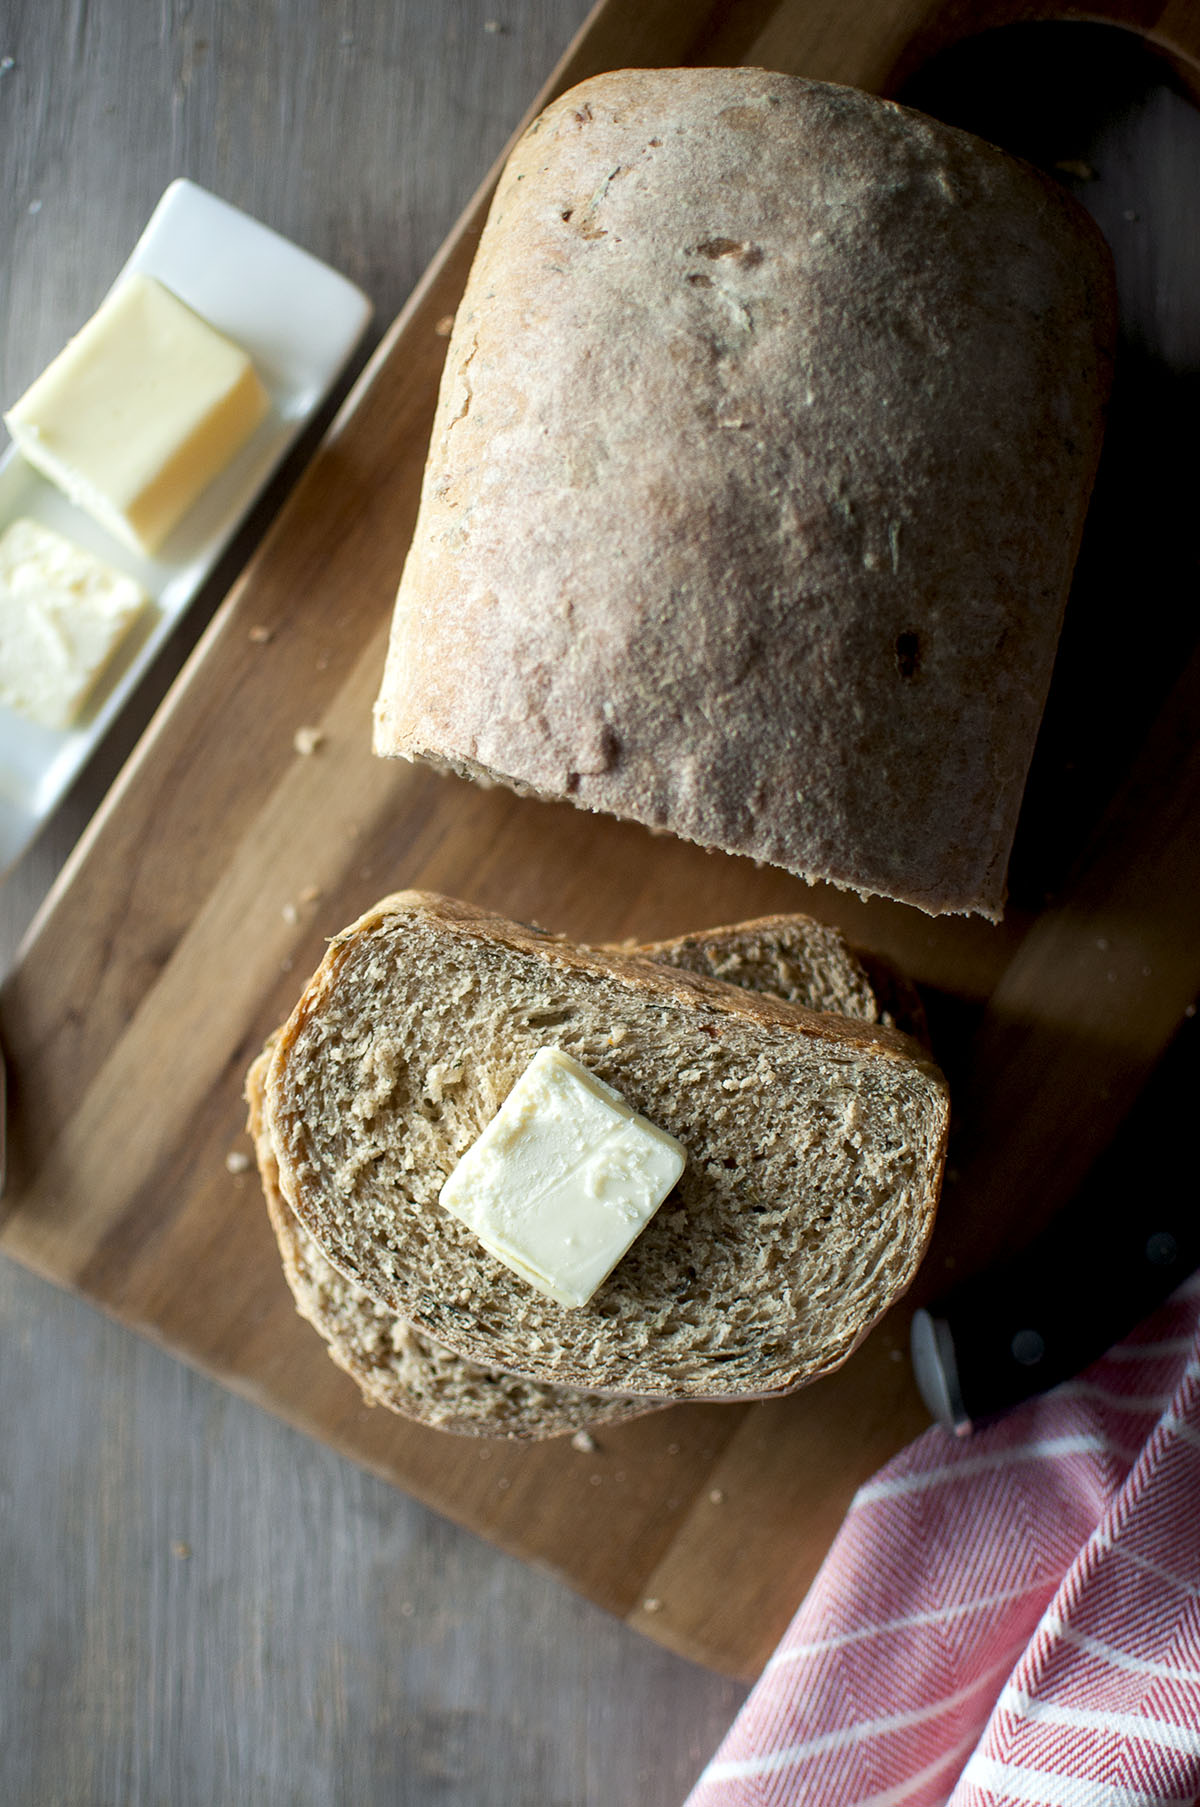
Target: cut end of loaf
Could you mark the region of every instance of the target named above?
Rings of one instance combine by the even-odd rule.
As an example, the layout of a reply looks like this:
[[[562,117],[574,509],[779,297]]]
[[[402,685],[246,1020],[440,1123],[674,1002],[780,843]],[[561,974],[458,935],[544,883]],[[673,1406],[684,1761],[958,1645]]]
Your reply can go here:
[[[536,785],[460,754],[454,755],[420,742],[395,729],[377,708],[373,750],[378,757],[392,757],[427,766],[445,776],[459,778],[485,789],[501,786],[519,796],[543,802],[565,802],[590,814],[604,814],[648,828],[652,834],[670,833],[711,853],[725,853],[784,869],[808,885],[826,884],[866,901],[881,897],[913,907],[930,916],[976,916],[997,924],[1003,920],[1007,896],[1006,867],[1001,861],[998,872],[978,877],[968,889],[956,891],[945,885],[936,894],[921,886],[906,885],[898,880],[868,884],[852,874],[843,874],[834,863],[798,863],[784,848],[773,852],[755,845],[738,845],[710,839],[679,824],[654,820],[655,812],[640,806],[636,799],[603,802],[589,796],[590,786],[570,782],[561,790]]]

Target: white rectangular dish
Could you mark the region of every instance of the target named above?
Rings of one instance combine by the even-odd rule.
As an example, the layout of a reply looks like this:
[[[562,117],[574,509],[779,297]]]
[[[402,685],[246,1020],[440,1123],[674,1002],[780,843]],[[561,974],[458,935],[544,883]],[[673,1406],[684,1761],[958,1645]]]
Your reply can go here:
[[[51,731],[0,705],[0,879],[15,864],[90,756],[160,647],[188,608],[251,506],[305,425],[320,407],[368,326],[372,304],[351,282],[300,248],[186,179],[171,183],[115,283],[136,270],[156,278],[250,355],[271,399],[270,411],[237,455],[192,507],[153,559],[139,556],[112,538],[29,465],[10,444],[0,461],[0,533],[16,518],[29,516],[138,579],[154,604],[140,630],[135,629],[81,722],[69,730]]]

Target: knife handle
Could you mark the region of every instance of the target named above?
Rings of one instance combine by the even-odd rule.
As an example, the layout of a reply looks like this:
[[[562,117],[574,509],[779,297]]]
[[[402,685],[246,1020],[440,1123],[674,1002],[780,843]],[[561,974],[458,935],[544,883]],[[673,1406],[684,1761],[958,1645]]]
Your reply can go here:
[[[970,1279],[913,1317],[911,1347],[916,1383],[933,1418],[962,1436],[978,1423],[1074,1375],[1118,1341],[1200,1265],[1200,1185],[1190,1132],[1200,1098],[1200,1023],[1194,1015],[1185,1020],[1112,1144],[1064,1211],[1017,1256]]]

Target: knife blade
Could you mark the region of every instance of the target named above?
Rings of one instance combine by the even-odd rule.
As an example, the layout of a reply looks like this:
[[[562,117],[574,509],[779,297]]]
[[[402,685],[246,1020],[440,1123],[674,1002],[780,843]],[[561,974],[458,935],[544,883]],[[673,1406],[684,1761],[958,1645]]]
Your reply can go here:
[[[1200,1111],[1200,1023],[1193,1004],[1119,1132],[1068,1206],[1021,1253],[974,1276],[913,1316],[910,1354],[919,1391],[933,1418],[957,1435],[967,1435],[977,1424],[1075,1375],[1128,1333],[1200,1264],[1200,1167],[1189,1132]]]

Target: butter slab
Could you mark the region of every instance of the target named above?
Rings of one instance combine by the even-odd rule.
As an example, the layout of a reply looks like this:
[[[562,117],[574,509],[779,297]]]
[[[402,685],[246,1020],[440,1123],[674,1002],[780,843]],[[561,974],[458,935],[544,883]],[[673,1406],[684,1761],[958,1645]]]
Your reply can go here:
[[[630,1248],[683,1172],[687,1153],[676,1139],[633,1110],[620,1095],[559,1048],[540,1049],[494,1118],[460,1160],[440,1191],[439,1203],[466,1224],[494,1257],[559,1303],[572,1308],[584,1306]]]
[[[247,353],[211,326],[155,278],[133,272],[112,291],[94,315],[3,418],[22,455],[117,539],[140,553],[153,555],[182,517],[246,441],[267,413],[270,401]]]
[[[33,520],[19,519],[0,538],[0,702],[48,728],[66,729],[78,719],[122,641],[149,601],[142,587],[131,577]]]

